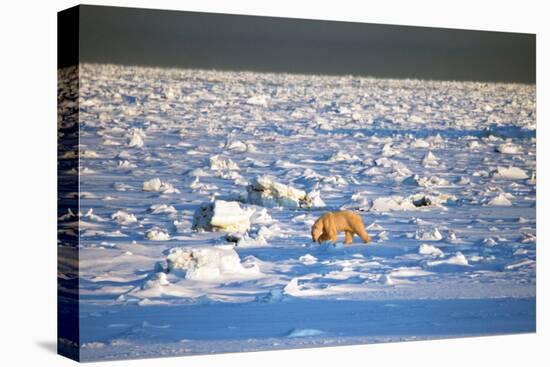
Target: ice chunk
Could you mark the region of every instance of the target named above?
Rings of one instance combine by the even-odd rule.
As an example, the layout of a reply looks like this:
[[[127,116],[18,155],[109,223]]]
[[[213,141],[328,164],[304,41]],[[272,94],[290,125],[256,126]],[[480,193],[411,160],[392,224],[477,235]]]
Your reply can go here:
[[[170,240],[170,235],[164,230],[158,228],[154,228],[147,231],[146,234],[147,239],[148,239],[152,241],[166,241]]]
[[[382,242],[387,240],[388,239],[388,235],[387,231],[383,231],[377,234],[378,241],[376,242]]]
[[[398,196],[392,196],[388,197],[383,197],[375,199],[370,210],[377,212],[399,211],[408,210],[415,210],[416,208],[414,204],[409,199]]]
[[[438,163],[438,159],[430,150],[424,157],[422,161],[423,166],[436,166],[440,163]]]
[[[215,246],[217,247],[197,248],[172,248],[167,257],[168,272],[179,269],[186,270],[185,279],[201,281],[224,281],[250,279],[258,278],[264,276],[257,264],[242,264],[238,254],[232,247],[226,246]]]
[[[442,260],[438,260],[428,261],[427,264],[429,266],[448,265],[452,265],[469,266],[468,260],[466,258],[461,252],[456,252],[455,255],[447,259]]]
[[[123,225],[127,225],[138,222],[137,221],[137,219],[134,214],[129,213],[125,211],[119,210],[111,215],[111,218],[117,221],[119,224]]]
[[[386,168],[392,168],[393,172],[396,172],[403,176],[403,175],[407,176],[412,174],[406,165],[401,162],[385,157],[375,159],[374,163],[378,166]],[[367,173],[374,175],[381,173],[379,170],[374,170],[370,169],[373,170]]]
[[[525,179],[529,178],[529,177],[526,172],[522,169],[517,167],[509,166],[508,168],[499,166],[498,168],[491,173],[493,178],[502,179]]]
[[[520,260],[507,265],[505,267],[506,270],[513,270],[520,267],[528,266],[532,265],[536,263],[536,261],[531,259],[522,259],[524,260]]]
[[[311,265],[317,263],[317,258],[310,254],[308,254],[301,256],[299,259],[300,262],[305,265]]]
[[[159,286],[165,286],[170,284],[166,273],[164,272],[158,272],[142,285],[142,289],[150,289]]]
[[[86,218],[92,221],[99,222],[105,222],[109,220],[104,218],[103,218],[100,216],[93,213],[93,209],[91,208],[84,214],[83,214],[80,212],[78,212],[78,217]],[[79,222],[81,226],[83,226],[87,225],[86,223],[81,221],[82,222]],[[94,226],[96,225],[91,225]]]
[[[491,247],[498,245],[498,242],[494,239],[490,237],[486,237],[488,238],[484,238],[482,242],[485,245]]]
[[[281,229],[277,224],[274,224],[270,226],[261,226],[259,230],[258,231],[258,236],[261,236],[267,239],[280,235]]]
[[[144,145],[144,139],[146,135],[145,134],[143,130],[138,128],[133,128],[135,129],[131,129],[128,135],[128,139],[129,139],[128,145],[129,147],[133,147],[142,148]]]
[[[415,174],[406,178],[401,182],[404,184],[423,187],[446,186],[450,184],[447,180],[435,176],[431,177],[421,177]]]
[[[271,289],[267,294],[256,297],[256,301],[271,303],[284,301],[284,295],[281,289]]]
[[[357,155],[352,155],[343,151],[337,151],[329,160],[330,162],[347,161],[357,161],[361,159]]]
[[[210,222],[211,226],[219,230],[228,231],[245,232],[250,226],[250,213],[243,210],[238,202],[231,202],[220,200],[215,200],[213,207],[213,215]]]
[[[517,154],[521,153],[521,148],[518,146],[512,143],[505,143],[500,145],[495,148],[495,151],[502,154]]]
[[[251,212],[243,210],[238,202],[232,201],[217,200],[212,203],[204,203],[197,209],[194,216],[193,229],[200,229],[210,231],[238,232],[241,233],[246,232],[250,226],[250,218]]]
[[[521,243],[531,243],[536,242],[536,237],[534,234],[528,233],[524,233],[522,238]]]
[[[97,152],[90,150],[84,150],[80,152],[80,157],[83,158],[99,158],[99,156],[97,153]]]
[[[368,230],[384,230],[384,227],[383,227],[379,224],[375,222],[374,222],[365,228]]]
[[[434,228],[430,230],[420,229],[416,231],[415,238],[422,241],[439,241],[443,238],[441,234],[438,229],[439,228]]]
[[[306,206],[309,205],[312,207],[324,207],[326,206],[325,202],[321,199],[321,194],[319,190],[314,190],[312,191],[306,195]]]
[[[444,255],[443,251],[436,247],[432,245],[426,244],[421,244],[419,248],[418,253],[422,255],[427,255],[437,257],[443,257]]]
[[[210,160],[210,166],[211,170],[239,170],[239,166],[229,158],[225,158],[220,156],[221,155],[215,155],[211,157],[210,156],[209,162]]]
[[[416,139],[411,143],[411,147],[414,148],[429,148],[430,146],[430,144],[426,141],[422,139]]]
[[[232,142],[227,142],[225,149],[240,153],[245,152],[246,152],[248,148],[246,144],[240,141],[230,141]]]
[[[127,169],[132,168],[136,168],[137,166],[129,161],[127,160],[122,160],[118,161],[118,167],[121,168]]]
[[[302,190],[277,182],[266,176],[261,176],[252,180],[251,184],[247,188],[248,202],[252,204],[268,207],[286,207],[295,208],[304,207],[308,208],[315,207],[322,207],[326,205],[322,201],[318,192],[313,192],[309,194]]]
[[[201,168],[197,168],[188,172],[188,175],[194,177],[207,177],[212,175]]]
[[[489,206],[511,206],[512,204],[512,202],[502,193],[497,196],[491,199],[487,204]]]
[[[332,176],[322,177],[320,181],[325,184],[331,184],[339,186],[343,186],[348,185],[348,182],[342,177],[338,175],[334,175]]]
[[[254,211],[250,217],[250,220],[251,224],[268,224],[272,222],[273,222],[273,218],[269,215],[266,208],[260,208],[262,209],[258,209],[254,210]]]
[[[300,288],[298,282],[299,279],[297,277],[293,277],[287,284],[284,288],[283,290],[285,294],[293,296],[298,296],[300,292]]]
[[[475,150],[481,148],[481,144],[479,142],[474,140],[475,141],[470,141],[468,144],[468,148],[471,150]]]
[[[256,95],[247,99],[246,102],[247,104],[255,106],[261,106],[266,107],[268,103],[269,97],[270,96],[262,95]]]
[[[251,237],[246,233],[243,234],[245,235],[239,236],[237,234],[238,238],[236,242],[236,246],[240,248],[257,247],[261,247],[267,245],[267,242],[263,235],[259,233],[254,237]],[[232,236],[236,236],[233,233]]]
[[[446,209],[442,204],[446,204],[454,202],[457,200],[456,196],[448,194],[434,192],[433,194],[426,194],[420,193],[412,195],[406,198],[406,199],[411,201],[415,207],[420,208],[426,207],[433,208],[437,208]]]
[[[164,213],[169,214],[173,214],[177,213],[177,211],[173,206],[165,204],[154,204],[150,206],[149,210],[154,214],[159,214]]]
[[[515,256],[519,256],[528,254],[528,251],[526,249],[520,248],[516,250],[515,250],[513,254]]]
[[[179,193],[181,192],[177,189],[171,184],[166,182],[161,181],[159,178],[154,178],[143,183],[143,191],[155,192],[159,192],[164,194],[175,193]]]
[[[382,274],[378,280],[381,283],[387,285],[392,285],[395,283],[391,277],[390,274]]]
[[[175,227],[177,232],[184,233],[189,232],[192,228],[192,223],[191,221],[183,220],[175,220],[174,219],[173,224]]]
[[[385,157],[392,157],[392,156],[400,154],[400,151],[392,147],[392,144],[388,143],[384,145],[380,154]]]

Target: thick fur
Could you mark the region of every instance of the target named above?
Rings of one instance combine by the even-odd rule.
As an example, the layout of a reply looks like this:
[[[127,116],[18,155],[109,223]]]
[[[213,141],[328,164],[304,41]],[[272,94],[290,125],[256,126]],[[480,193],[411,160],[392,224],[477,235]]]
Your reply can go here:
[[[351,244],[353,239],[353,235],[356,234],[366,243],[370,242],[370,238],[365,228],[362,220],[359,214],[345,210],[346,211],[327,212],[314,223],[311,230],[312,240],[319,243],[326,241],[331,241],[336,244],[337,238],[337,234],[340,232],[345,232],[344,244]]]

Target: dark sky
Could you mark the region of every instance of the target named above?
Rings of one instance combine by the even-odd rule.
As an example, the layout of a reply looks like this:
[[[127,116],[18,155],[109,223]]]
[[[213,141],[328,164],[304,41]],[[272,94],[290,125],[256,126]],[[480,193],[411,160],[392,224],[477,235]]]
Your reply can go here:
[[[535,83],[535,34],[527,34],[461,30],[295,19],[126,8],[89,6],[80,6],[80,61],[84,62],[232,70],[246,70],[300,73],[365,75],[379,77],[458,80],[507,81]]]

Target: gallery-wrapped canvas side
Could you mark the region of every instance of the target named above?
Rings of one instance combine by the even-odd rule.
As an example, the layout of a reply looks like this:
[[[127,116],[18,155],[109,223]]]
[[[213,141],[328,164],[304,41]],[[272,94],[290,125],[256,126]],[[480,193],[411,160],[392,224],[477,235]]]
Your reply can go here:
[[[79,360],[79,290],[78,286],[79,260],[78,246],[79,242],[79,153],[78,144],[79,140],[78,107],[79,82],[78,61],[78,40],[79,8],[75,7],[58,13],[58,108],[57,123],[58,145],[58,240],[57,244],[58,264],[58,287],[57,342],[59,354],[75,360]]]

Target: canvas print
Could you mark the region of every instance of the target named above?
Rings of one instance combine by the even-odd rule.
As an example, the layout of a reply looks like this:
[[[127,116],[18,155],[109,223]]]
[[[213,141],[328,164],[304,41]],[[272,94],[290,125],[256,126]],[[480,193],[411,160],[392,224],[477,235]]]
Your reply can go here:
[[[92,361],[376,343],[536,332],[536,132],[535,34],[524,34],[90,6],[79,6],[59,13],[58,124],[58,286],[58,353],[80,361]]]

